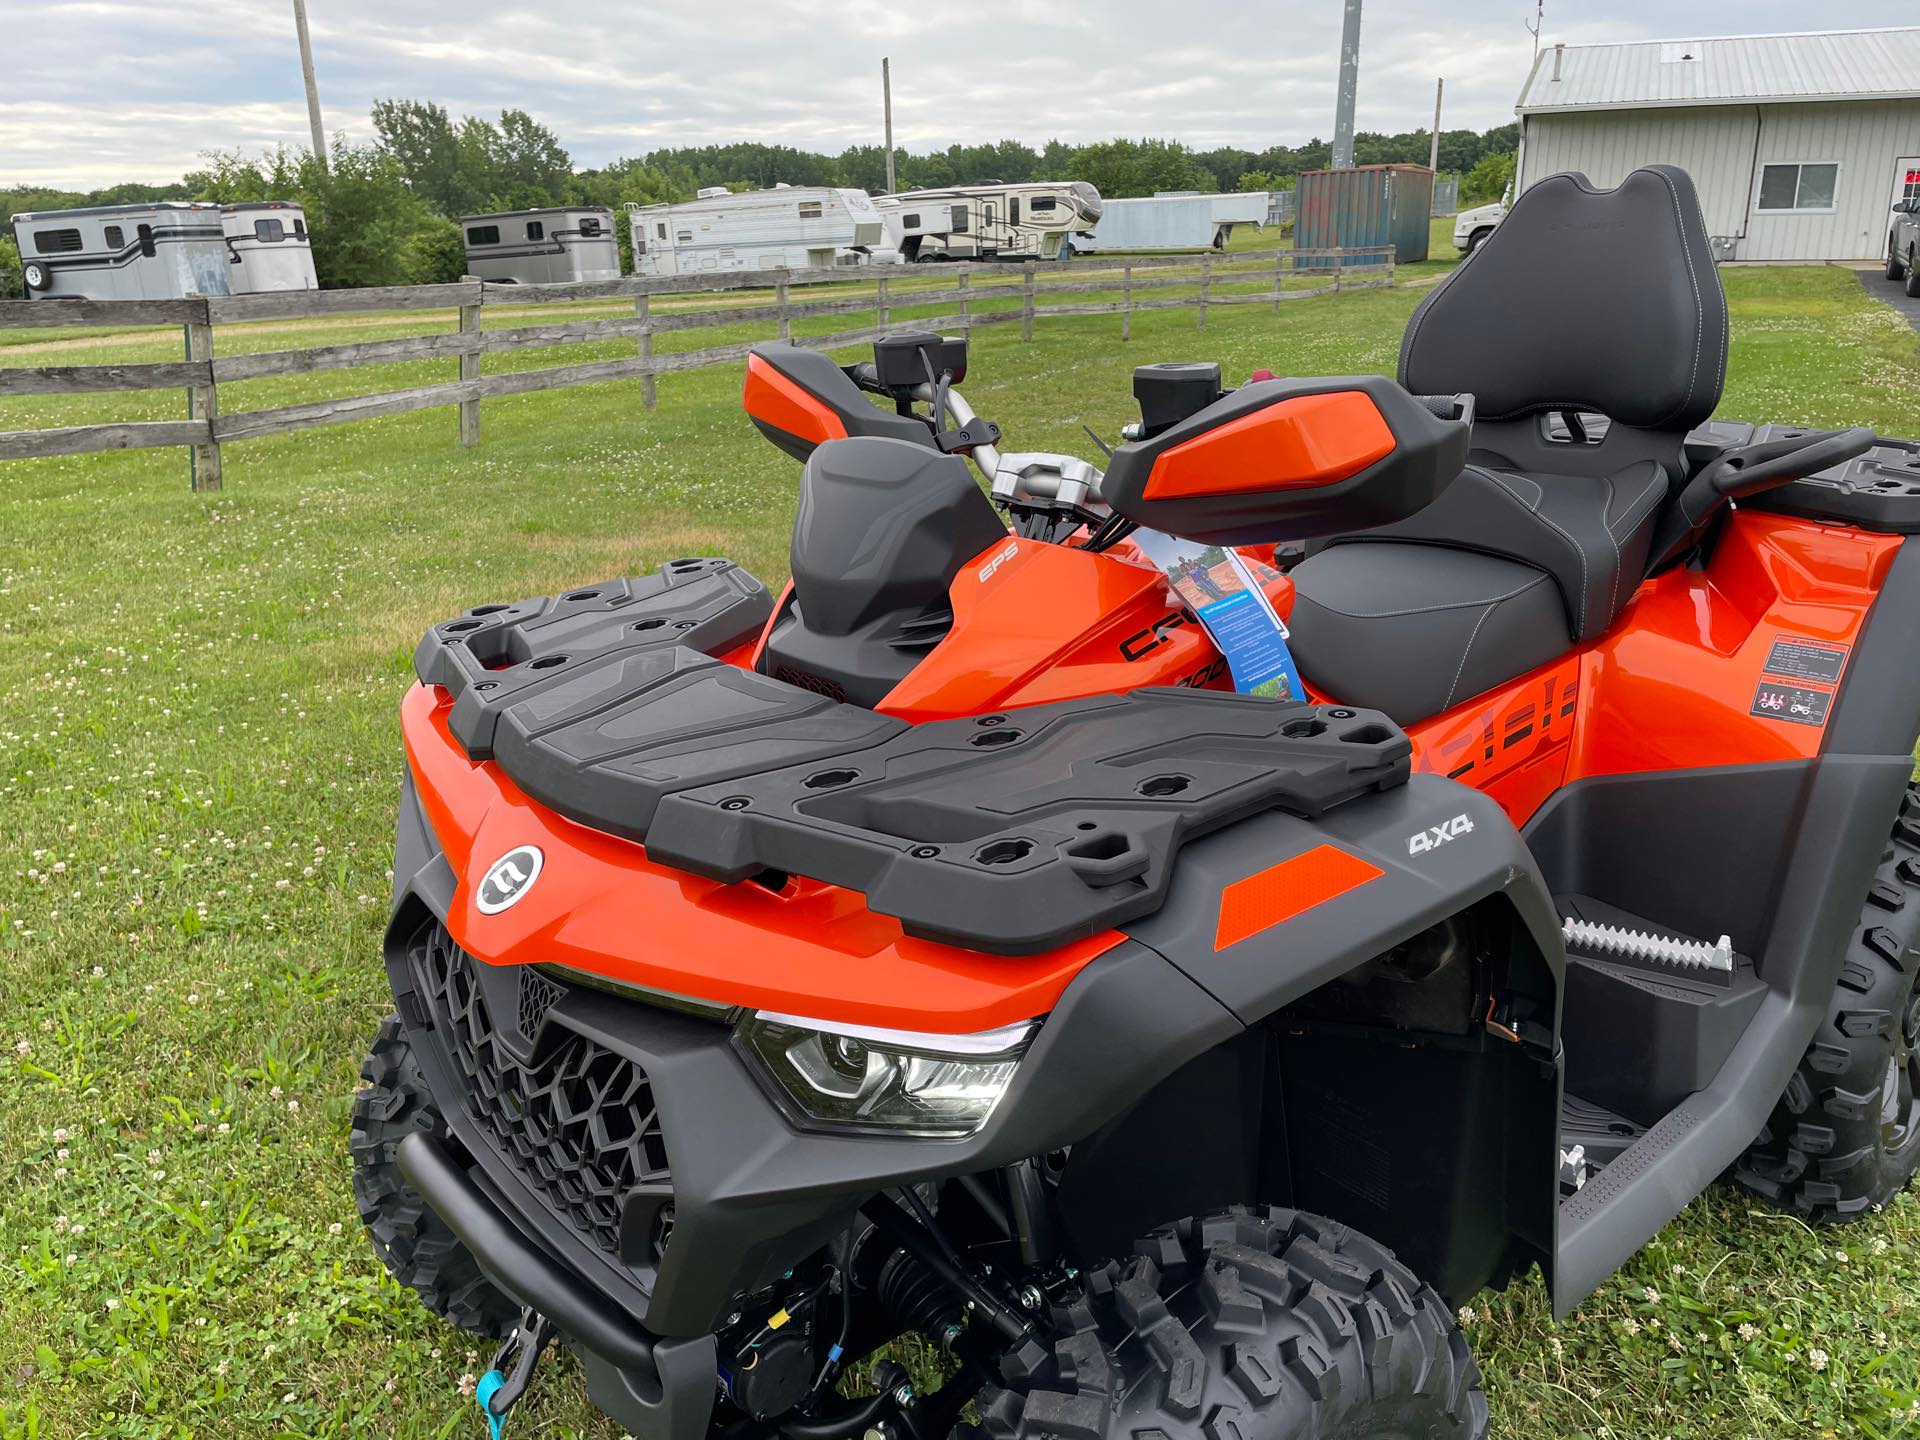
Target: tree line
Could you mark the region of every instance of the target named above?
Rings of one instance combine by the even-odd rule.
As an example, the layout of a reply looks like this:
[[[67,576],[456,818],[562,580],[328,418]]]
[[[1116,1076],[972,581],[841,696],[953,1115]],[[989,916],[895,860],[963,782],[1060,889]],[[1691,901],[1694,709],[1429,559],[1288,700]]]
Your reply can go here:
[[[239,201],[280,198],[299,202],[307,213],[318,277],[325,288],[456,280],[465,268],[458,218],[473,213],[564,205],[624,206],[690,199],[699,188],[758,189],[780,184],[849,186],[880,193],[886,186],[886,155],[881,145],[851,146],[835,155],[747,142],[664,149],[579,170],[554,132],[525,111],[506,108],[497,119],[454,116],[430,100],[392,99],[375,102],[370,141],[336,140],[324,165],[308,150],[285,147],[260,155],[218,151],[172,185],[124,184],[84,193],[31,187],[0,188],[4,214],[163,200]],[[899,188],[1085,179],[1111,199],[1162,192],[1289,189],[1300,172],[1329,165],[1332,147],[1318,137],[1299,147],[1193,149],[1175,140],[1119,138],[1078,146],[1052,139],[1038,149],[1015,139],[918,153],[896,149],[895,172]],[[1463,173],[1462,204],[1496,197],[1511,172],[1518,127],[1511,124],[1483,131],[1442,131],[1439,169]],[[1426,163],[1428,131],[1393,133],[1361,132],[1355,139],[1356,163]],[[9,234],[0,239],[0,287],[19,294],[18,257]],[[616,225],[624,266],[629,266],[627,226]]]

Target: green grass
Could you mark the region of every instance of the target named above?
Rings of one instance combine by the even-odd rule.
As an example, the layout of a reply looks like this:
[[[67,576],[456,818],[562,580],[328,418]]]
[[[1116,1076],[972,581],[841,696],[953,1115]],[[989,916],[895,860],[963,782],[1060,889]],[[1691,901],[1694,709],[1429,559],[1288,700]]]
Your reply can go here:
[[[73,457],[0,467],[0,1236],[0,1437],[480,1436],[480,1421],[456,1386],[487,1358],[387,1281],[360,1234],[347,1183],[346,1121],[362,1051],[389,1002],[378,956],[399,768],[395,713],[421,629],[474,603],[543,593],[691,554],[729,553],[771,581],[782,576],[797,474],[737,413],[737,371],[664,376],[653,415],[630,382],[485,403],[485,445],[463,454],[445,410],[230,445],[225,494],[190,495],[181,451]],[[1467,1328],[1486,1365],[1499,1437],[1888,1435],[1920,1400],[1920,1205],[1911,1198],[1854,1230],[1819,1233],[1724,1190],[1704,1198],[1558,1331],[1537,1281],[1471,1302]],[[1154,359],[1218,359],[1233,378],[1261,365],[1302,374],[1389,370],[1417,291],[1395,289],[1266,308],[1137,316],[1129,345],[1112,319],[1043,322],[1030,346],[1006,327],[979,334],[969,396],[1023,447],[1089,450],[1081,423],[1111,437],[1130,415],[1129,369]],[[1913,334],[1838,270],[1729,271],[1736,335],[1726,414],[1920,433],[1920,359]],[[567,1361],[553,1362],[513,1426],[520,1435],[607,1437]],[[0,428],[180,412],[171,394],[0,403]],[[382,374],[257,381],[247,406],[451,377],[447,362]],[[68,348],[60,363],[173,356],[177,337]],[[246,336],[257,347],[395,333],[364,322]]]

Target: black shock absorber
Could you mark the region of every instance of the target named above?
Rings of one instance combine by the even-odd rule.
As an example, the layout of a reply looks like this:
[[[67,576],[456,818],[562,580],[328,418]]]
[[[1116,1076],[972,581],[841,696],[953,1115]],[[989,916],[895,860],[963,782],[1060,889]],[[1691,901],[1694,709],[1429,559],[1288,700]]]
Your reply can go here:
[[[885,1313],[902,1327],[926,1335],[946,1350],[961,1331],[961,1308],[951,1289],[925,1265],[904,1250],[895,1250],[883,1264],[875,1283],[876,1298]]]

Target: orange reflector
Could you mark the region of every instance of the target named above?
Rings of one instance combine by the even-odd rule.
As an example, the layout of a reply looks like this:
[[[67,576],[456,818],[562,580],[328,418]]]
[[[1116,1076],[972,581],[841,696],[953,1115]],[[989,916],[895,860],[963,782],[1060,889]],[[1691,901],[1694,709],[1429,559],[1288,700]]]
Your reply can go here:
[[[1349,478],[1391,453],[1397,442],[1370,395],[1351,390],[1292,397],[1257,410],[1170,447],[1154,461],[1143,493],[1146,500],[1159,500],[1256,493],[1330,485]]]
[[[1228,885],[1222,892],[1214,948],[1217,952],[1348,892],[1385,874],[1380,868],[1331,844],[1323,844]]]

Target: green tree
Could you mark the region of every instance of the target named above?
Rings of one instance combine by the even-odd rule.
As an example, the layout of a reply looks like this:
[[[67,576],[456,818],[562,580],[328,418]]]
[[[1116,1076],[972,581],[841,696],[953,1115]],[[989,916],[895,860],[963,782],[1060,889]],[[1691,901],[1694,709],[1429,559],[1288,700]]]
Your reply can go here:
[[[457,282],[466,272],[465,246],[461,228],[455,221],[439,216],[429,216],[402,242],[400,267],[406,284],[441,284]]]
[[[1463,207],[1481,204],[1500,199],[1504,191],[1514,178],[1516,157],[1513,152],[1487,154],[1461,179],[1459,201]]]
[[[430,102],[407,100],[379,100],[374,103],[372,118],[379,145],[394,157],[411,191],[444,216],[457,217],[484,208],[492,191],[491,148],[485,134],[492,129],[484,122],[463,122],[467,126],[478,126],[465,135],[443,107]]]
[[[0,235],[0,297],[15,298],[24,295],[21,260],[17,246],[11,235]]]

